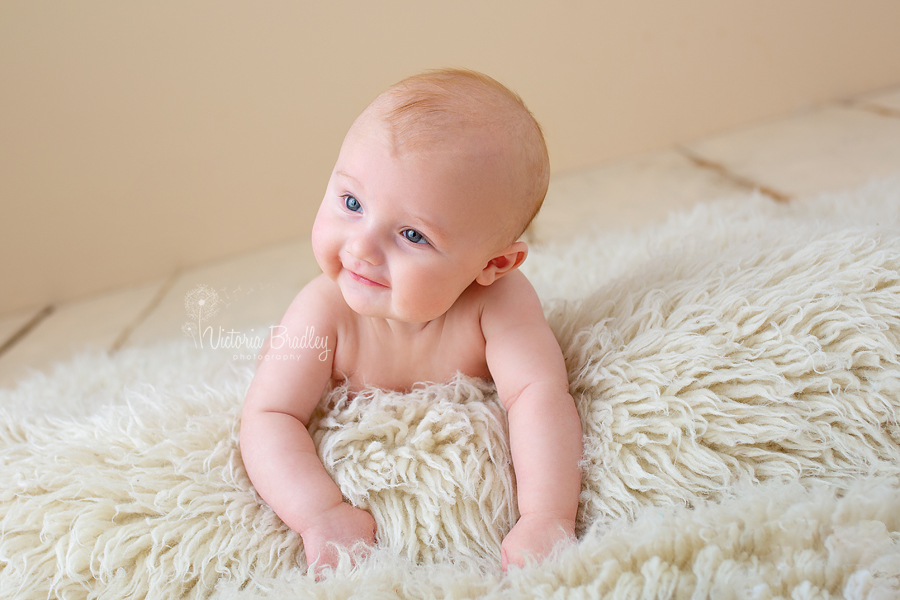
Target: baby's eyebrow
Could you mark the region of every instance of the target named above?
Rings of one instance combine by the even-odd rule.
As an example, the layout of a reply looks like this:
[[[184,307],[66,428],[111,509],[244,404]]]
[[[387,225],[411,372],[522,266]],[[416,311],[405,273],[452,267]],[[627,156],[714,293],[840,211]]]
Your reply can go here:
[[[438,223],[425,219],[420,216],[415,215],[412,217],[413,223],[418,222],[417,228],[421,228],[429,237],[436,238],[440,241],[445,238],[446,232]]]
[[[349,174],[345,172],[340,170],[335,170],[334,174],[344,178],[350,179],[351,180],[361,187],[362,187],[362,183],[356,178]]]

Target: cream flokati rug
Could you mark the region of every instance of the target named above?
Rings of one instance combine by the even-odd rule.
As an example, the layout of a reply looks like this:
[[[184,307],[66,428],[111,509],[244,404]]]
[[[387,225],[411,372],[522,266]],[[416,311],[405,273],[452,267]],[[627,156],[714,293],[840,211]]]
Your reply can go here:
[[[306,575],[301,541],[259,500],[243,469],[237,444],[241,404],[253,366],[186,342],[123,351],[112,357],[89,353],[0,393],[0,598],[534,598],[900,598],[900,178],[858,190],[783,206],[753,196],[706,205],[636,233],[601,234],[534,250],[526,265],[565,353],[586,439],[578,543],[542,565],[499,572],[498,545],[516,517],[504,415],[489,384],[464,378],[404,395],[374,391],[349,400],[339,389],[326,398],[311,427],[323,460],[349,500],[370,510],[378,523],[380,547],[355,569],[346,564],[320,583]]]

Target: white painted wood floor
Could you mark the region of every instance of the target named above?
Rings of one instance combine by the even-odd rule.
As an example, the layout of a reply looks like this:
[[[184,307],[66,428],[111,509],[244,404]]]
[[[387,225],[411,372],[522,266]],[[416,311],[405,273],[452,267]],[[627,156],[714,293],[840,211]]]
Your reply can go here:
[[[900,87],[736,130],[674,148],[652,152],[553,177],[545,205],[525,239],[532,243],[564,239],[594,224],[607,228],[635,227],[664,218],[670,212],[710,200],[756,188],[776,201],[786,202],[822,192],[859,186],[872,178],[900,172]],[[228,327],[240,331],[276,322],[299,289],[319,272],[306,238],[292,243],[172,274],[169,278],[58,306],[44,306],[0,316],[0,387],[9,387],[33,370],[44,370],[91,345],[113,353],[124,347],[184,337],[185,296],[202,284],[214,289],[227,315]]]

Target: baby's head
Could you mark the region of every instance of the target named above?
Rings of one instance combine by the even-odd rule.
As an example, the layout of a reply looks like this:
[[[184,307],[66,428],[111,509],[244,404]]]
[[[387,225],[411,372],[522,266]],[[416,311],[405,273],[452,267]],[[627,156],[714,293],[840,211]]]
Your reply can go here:
[[[511,243],[521,235],[538,212],[547,192],[550,170],[548,153],[540,127],[519,96],[492,78],[474,71],[457,69],[447,69],[428,72],[405,79],[381,94],[366,110],[360,118],[374,117],[386,128],[395,152],[427,156],[450,152],[458,153],[458,159],[476,161],[476,169],[469,165],[471,178],[484,177],[503,182],[506,187],[502,195],[491,198],[503,211],[503,219],[493,221],[494,226],[502,229]]]
[[[359,312],[386,314],[409,321],[427,320],[445,311],[474,280],[485,286],[520,264],[528,248],[518,240],[541,206],[549,181],[549,159],[540,127],[517,95],[487,76],[467,70],[439,70],[405,79],[381,94],[360,115],[347,133],[313,230],[313,246],[322,271],[340,283],[341,270],[358,276],[354,281],[391,288],[399,303],[394,311],[368,310],[360,297],[353,307],[351,283],[341,286],[348,303]],[[403,286],[415,285],[421,298],[404,308]]]

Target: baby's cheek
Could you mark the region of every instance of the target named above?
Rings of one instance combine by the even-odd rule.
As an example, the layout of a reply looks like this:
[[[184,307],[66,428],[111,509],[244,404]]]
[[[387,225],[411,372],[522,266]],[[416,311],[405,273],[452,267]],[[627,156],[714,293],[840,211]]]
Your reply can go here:
[[[328,235],[328,229],[326,224],[322,222],[321,217],[317,217],[312,230],[311,238],[311,242],[315,258],[319,266],[325,274],[333,278],[336,274],[336,266],[339,262],[337,245],[332,236]]]
[[[393,291],[392,299],[399,312],[406,315],[409,320],[423,322],[435,319],[449,311],[459,297],[461,291],[453,287],[446,272],[442,272],[438,266],[419,267],[393,263],[390,268],[391,283]]]

